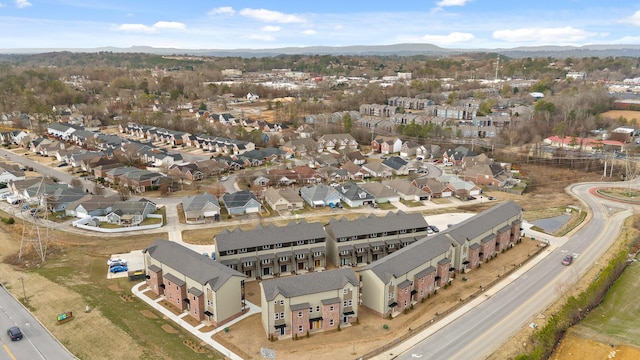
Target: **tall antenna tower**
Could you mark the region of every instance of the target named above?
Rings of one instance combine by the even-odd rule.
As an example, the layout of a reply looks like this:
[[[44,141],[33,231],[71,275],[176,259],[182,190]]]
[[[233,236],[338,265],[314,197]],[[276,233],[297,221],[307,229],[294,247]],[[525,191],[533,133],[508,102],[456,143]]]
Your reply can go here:
[[[28,248],[32,248],[35,253],[39,256],[42,262],[46,261],[47,248],[50,238],[49,228],[46,223],[49,213],[47,203],[47,196],[44,190],[44,178],[43,178],[34,197],[34,202],[29,204],[23,204],[21,208],[21,213],[23,220],[23,226],[21,244],[19,252],[19,259],[28,252]]]

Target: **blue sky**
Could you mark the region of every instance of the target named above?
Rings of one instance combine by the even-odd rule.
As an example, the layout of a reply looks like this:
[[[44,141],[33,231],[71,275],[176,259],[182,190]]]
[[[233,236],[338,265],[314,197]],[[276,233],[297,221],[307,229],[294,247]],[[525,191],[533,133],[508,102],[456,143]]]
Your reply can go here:
[[[448,48],[511,48],[519,46],[611,44],[640,44],[640,2],[615,0],[556,0],[494,0],[408,0],[396,2],[348,0],[338,1],[289,0],[257,1],[246,0],[224,1],[102,0],[0,0],[0,49],[29,48],[78,48],[148,46],[165,48],[202,49],[254,49],[309,46],[383,45],[402,43],[426,43]]]

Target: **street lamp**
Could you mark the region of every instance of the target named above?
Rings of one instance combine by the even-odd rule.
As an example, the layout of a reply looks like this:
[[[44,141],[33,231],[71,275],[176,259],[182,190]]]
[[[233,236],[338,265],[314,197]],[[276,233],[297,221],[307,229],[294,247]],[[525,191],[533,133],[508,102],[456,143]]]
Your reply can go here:
[[[23,294],[24,301],[27,302],[26,292],[25,289],[24,285],[24,281],[23,277],[19,277],[19,281],[20,280],[22,284]]]

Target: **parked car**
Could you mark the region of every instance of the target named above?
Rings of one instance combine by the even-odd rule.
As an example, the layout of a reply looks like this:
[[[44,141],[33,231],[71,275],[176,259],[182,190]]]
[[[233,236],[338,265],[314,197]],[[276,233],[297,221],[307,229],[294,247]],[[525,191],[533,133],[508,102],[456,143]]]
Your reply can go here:
[[[22,339],[23,337],[23,335],[20,329],[16,326],[11,326],[13,327],[8,328],[7,333],[11,340],[12,341],[18,341]]]
[[[58,164],[57,167],[65,167],[69,165],[65,162]]]
[[[430,225],[429,227],[434,233],[438,233],[439,232],[439,228],[438,227],[434,225]]]
[[[115,273],[124,272],[128,271],[128,267],[125,265],[114,265],[116,266],[111,266],[109,270],[111,273]]]
[[[126,265],[127,263],[127,261],[123,259],[119,258],[112,258],[107,261],[107,265],[109,266],[116,265]]]
[[[496,200],[496,198],[492,196],[490,196],[489,195],[488,200]]]
[[[571,264],[573,260],[573,256],[571,255],[567,255],[563,258],[562,263],[562,265],[568,266],[571,265]]]
[[[127,265],[126,261],[122,260],[118,260],[120,261],[112,261],[112,262],[109,266],[109,267],[118,266],[127,266]]]

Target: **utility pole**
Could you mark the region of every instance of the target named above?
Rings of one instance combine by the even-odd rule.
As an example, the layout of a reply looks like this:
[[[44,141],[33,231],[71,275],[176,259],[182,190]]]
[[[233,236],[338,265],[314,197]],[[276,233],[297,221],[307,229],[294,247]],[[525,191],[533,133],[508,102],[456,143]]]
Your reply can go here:
[[[24,302],[28,302],[27,301],[26,293],[24,285],[24,281],[23,277],[20,277],[19,279],[21,282],[22,283],[23,295]]]

